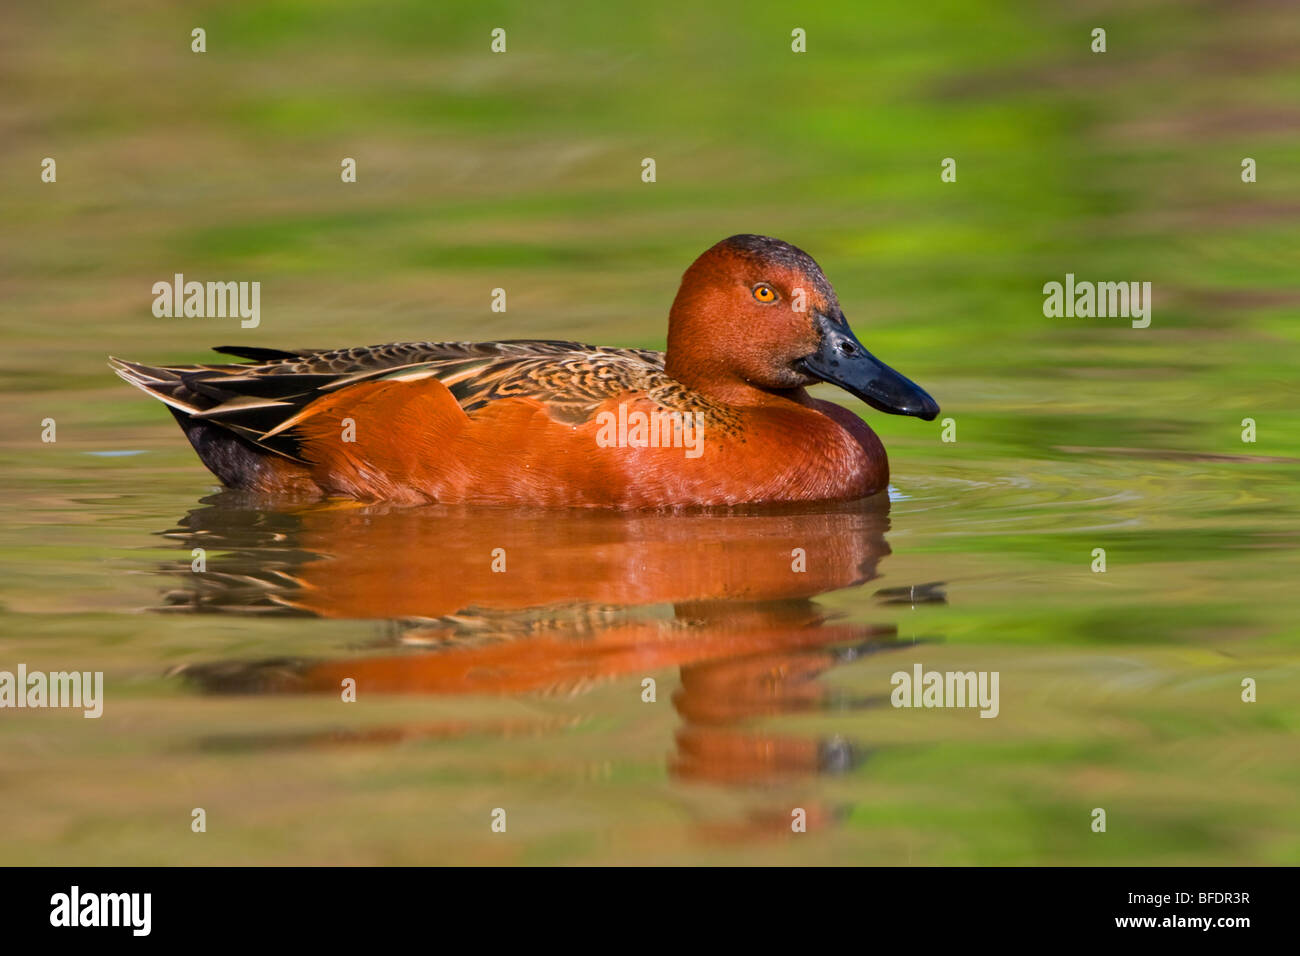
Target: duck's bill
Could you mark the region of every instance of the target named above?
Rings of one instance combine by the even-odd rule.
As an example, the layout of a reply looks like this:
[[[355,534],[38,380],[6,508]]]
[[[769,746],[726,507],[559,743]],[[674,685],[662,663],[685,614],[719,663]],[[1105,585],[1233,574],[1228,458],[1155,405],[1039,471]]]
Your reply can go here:
[[[936,418],[940,410],[938,403],[921,387],[874,357],[863,347],[847,324],[819,316],[819,324],[823,333],[820,349],[797,363],[805,372],[823,381],[839,386],[873,407],[886,413],[913,416],[929,421]]]

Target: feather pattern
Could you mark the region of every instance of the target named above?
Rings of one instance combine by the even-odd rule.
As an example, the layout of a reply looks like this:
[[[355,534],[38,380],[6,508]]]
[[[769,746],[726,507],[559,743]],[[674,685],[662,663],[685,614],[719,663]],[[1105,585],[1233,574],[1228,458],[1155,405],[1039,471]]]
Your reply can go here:
[[[263,448],[295,460],[302,460],[292,429],[315,399],[359,383],[434,378],[446,386],[468,416],[493,402],[509,399],[534,400],[545,407],[552,420],[575,425],[589,420],[602,404],[623,394],[640,393],[668,410],[699,412],[720,423],[731,417],[729,410],[675,381],[664,372],[662,353],[651,350],[600,347],[565,341],[512,340],[482,343],[400,343],[326,350],[281,350],[227,345],[213,351],[246,359],[248,363],[153,367],[111,358],[112,365],[122,378],[190,417],[224,427]]]

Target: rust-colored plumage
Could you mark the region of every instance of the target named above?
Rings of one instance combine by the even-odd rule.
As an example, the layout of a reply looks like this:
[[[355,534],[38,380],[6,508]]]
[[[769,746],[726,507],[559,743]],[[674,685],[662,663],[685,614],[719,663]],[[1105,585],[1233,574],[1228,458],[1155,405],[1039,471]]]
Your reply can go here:
[[[889,480],[885,450],[869,426],[844,408],[808,397],[805,387],[818,381],[836,382],[881,410],[933,419],[939,408],[924,391],[871,357],[849,330],[830,284],[810,256],[784,242],[759,236],[735,236],[709,249],[686,272],[670,315],[667,353],[553,341],[473,343],[406,343],[332,350],[217,349],[249,363],[154,367],[112,359],[117,374],[168,404],[204,463],[227,485],[272,493],[417,503],[430,501],[630,508],[848,499],[879,492]]]

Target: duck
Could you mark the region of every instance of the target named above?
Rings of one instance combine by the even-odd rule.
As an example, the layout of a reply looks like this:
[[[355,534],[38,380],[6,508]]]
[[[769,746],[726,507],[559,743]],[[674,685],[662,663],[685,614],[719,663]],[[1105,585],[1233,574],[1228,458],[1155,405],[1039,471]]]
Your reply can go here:
[[[285,350],[238,345],[213,349],[243,362],[155,367],[109,357],[118,376],[166,404],[204,465],[227,487],[266,495],[410,504],[433,503],[636,509],[830,502],[866,498],[887,489],[890,465],[882,442],[866,422],[846,407],[808,395],[810,385],[834,384],[878,411],[933,421],[940,406],[925,390],[869,353],[850,327],[831,284],[814,258],[792,244],[767,236],[740,233],[711,246],[686,269],[670,310],[665,351],[587,345],[568,341],[406,342],[350,348]]]

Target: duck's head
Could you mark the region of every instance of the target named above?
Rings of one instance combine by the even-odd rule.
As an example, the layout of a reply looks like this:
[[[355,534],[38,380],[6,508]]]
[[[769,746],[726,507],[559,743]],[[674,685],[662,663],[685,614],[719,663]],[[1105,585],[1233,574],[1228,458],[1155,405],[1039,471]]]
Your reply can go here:
[[[685,273],[670,314],[666,366],[667,373],[695,389],[735,399],[747,389],[762,392],[789,392],[821,381],[836,384],[880,411],[932,420],[940,413],[938,403],[922,388],[874,357],[859,341],[845,319],[834,290],[816,262],[807,253],[781,240],[755,235],[736,235],[720,242],[701,255]]]

